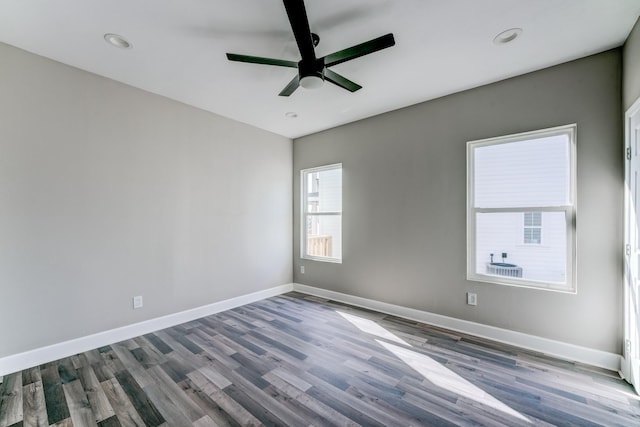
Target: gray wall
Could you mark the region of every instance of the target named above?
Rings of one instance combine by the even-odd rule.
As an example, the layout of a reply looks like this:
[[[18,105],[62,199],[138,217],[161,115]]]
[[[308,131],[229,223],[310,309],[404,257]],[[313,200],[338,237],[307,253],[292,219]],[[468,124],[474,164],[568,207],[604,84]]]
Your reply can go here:
[[[634,102],[640,97],[640,21],[638,19],[624,46],[623,53],[623,111],[629,109]]]
[[[442,98],[295,140],[294,153],[294,206],[299,207],[299,169],[339,162],[343,163],[343,264],[314,262],[299,259],[299,209],[294,212],[294,280],[300,283],[553,339],[610,352],[621,353],[622,296],[621,289],[623,180],[621,102],[621,51],[617,49],[554,67]],[[577,122],[578,200],[577,234],[578,242],[578,293],[574,295],[466,281],[466,141],[562,125]],[[466,291],[478,292],[478,307],[465,305]],[[300,274],[300,264],[305,265],[306,274]]]
[[[0,325],[1,332],[0,357],[291,282],[292,200],[292,140],[281,137],[0,44]],[[142,294],[145,308],[133,311],[131,297]]]

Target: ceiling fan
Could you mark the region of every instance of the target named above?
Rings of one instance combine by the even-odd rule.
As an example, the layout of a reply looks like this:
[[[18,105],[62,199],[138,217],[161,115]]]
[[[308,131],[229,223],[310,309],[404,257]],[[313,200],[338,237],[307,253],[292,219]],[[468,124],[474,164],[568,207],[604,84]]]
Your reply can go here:
[[[303,0],[283,0],[286,11],[302,58],[299,62],[277,59],[227,53],[227,58],[232,61],[252,63],[294,68],[299,72],[279,94],[281,96],[289,96],[300,86],[310,89],[318,88],[326,80],[353,93],[363,87],[356,83],[329,69],[329,67],[381,50],[393,46],[395,41],[392,33],[387,34],[360,44],[335,52],[320,58],[315,56],[315,48],[318,44],[320,39],[317,34],[311,33],[305,7]]]

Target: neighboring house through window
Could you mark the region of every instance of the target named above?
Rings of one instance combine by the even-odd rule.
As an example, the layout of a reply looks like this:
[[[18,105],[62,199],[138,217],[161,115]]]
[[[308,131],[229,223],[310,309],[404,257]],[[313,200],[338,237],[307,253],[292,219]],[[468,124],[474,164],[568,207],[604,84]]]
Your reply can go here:
[[[301,226],[301,258],[333,262],[341,262],[342,258],[342,164],[336,164],[314,168],[301,170],[302,205]]]
[[[468,233],[467,276],[469,280],[563,291],[575,293],[575,161],[576,125],[571,125],[538,131],[469,142],[467,155],[468,193],[467,227]]]

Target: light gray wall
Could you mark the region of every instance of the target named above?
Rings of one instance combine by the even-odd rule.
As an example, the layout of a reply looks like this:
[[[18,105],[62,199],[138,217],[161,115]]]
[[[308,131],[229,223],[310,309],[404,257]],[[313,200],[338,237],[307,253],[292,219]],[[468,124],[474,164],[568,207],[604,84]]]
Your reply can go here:
[[[635,25],[626,42],[623,49],[623,111],[629,109],[634,102],[640,97],[640,20],[638,20]]]
[[[299,259],[299,211],[294,213],[294,280],[299,283],[368,298],[616,353],[621,352],[622,295],[621,291],[623,182],[621,102],[621,53],[619,49],[449,96],[295,140],[294,149],[294,207],[299,207],[299,169],[339,162],[343,163],[343,264],[314,262]],[[533,130],[577,122],[578,202],[577,232],[578,291],[575,295],[466,281],[466,141]],[[477,291],[479,304],[475,307],[466,305],[465,294]],[[300,264],[305,265],[306,275],[299,272]]]
[[[0,44],[0,336],[0,357],[75,338],[291,282],[292,200],[292,141],[284,138]],[[145,308],[133,311],[132,296],[143,295]]]

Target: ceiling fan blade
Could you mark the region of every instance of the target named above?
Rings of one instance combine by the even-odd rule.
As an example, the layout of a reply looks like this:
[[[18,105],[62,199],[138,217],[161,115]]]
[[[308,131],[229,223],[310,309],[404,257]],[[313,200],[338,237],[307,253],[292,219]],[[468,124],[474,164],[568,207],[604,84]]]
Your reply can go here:
[[[226,53],[228,60],[233,61],[251,63],[261,64],[286,67],[297,68],[297,62],[291,61],[276,59],[260,57],[244,55],[230,53]]]
[[[325,68],[324,72],[325,80],[330,82],[351,92],[355,92],[363,87],[354,82],[347,79],[339,74],[336,73],[331,70]]]
[[[335,65],[387,48],[395,45],[394,35],[391,33],[385,35],[357,45],[335,52],[324,57],[324,63],[326,67],[329,67]]]
[[[284,4],[300,53],[302,60],[306,62],[309,61],[315,61],[316,59],[313,42],[305,6],[303,0],[283,0]]]
[[[290,96],[299,86],[299,77],[297,74],[278,95],[281,96]]]

